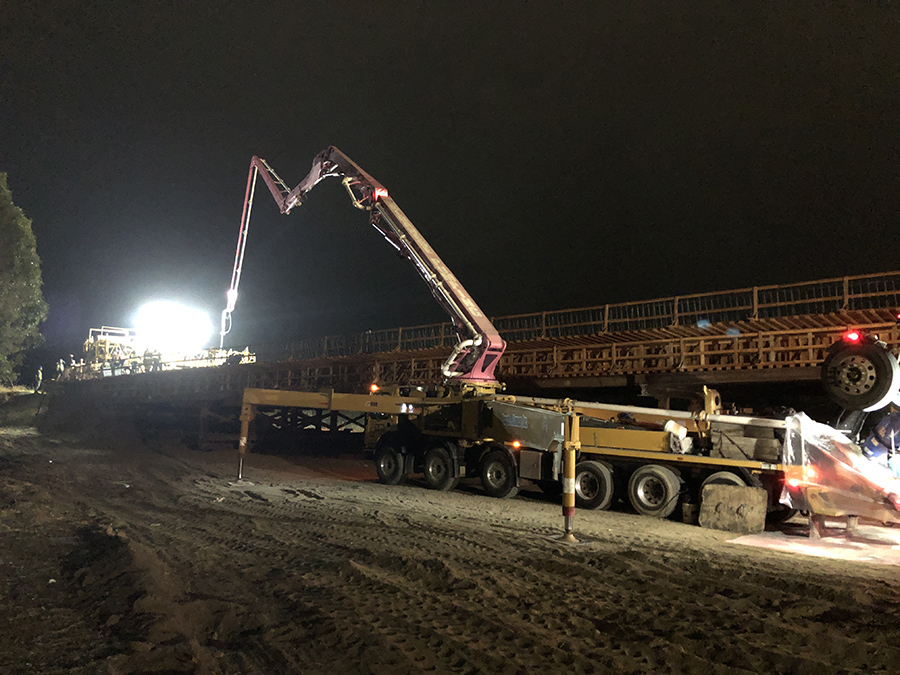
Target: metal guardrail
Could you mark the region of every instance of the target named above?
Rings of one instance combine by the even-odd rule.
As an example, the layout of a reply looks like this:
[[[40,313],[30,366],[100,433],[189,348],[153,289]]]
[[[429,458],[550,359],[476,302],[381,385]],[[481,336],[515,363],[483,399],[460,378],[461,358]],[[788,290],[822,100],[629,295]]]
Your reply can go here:
[[[549,348],[545,346],[520,347],[505,354],[501,366],[503,374],[537,378],[565,376],[612,375],[631,375],[641,373],[702,372],[714,370],[755,370],[814,367],[823,361],[830,346],[839,339],[844,330],[832,328],[768,331],[734,335],[714,335],[616,343],[612,342]],[[890,344],[897,344],[900,339],[900,328],[895,324],[881,324],[863,327],[874,332]]]
[[[900,305],[900,271],[877,274],[850,276],[784,285],[761,286],[712,293],[684,295],[644,301],[616,303],[571,309],[496,317],[492,321],[506,341],[520,341],[699,325],[705,322],[715,324],[875,309],[897,309]],[[458,341],[451,324],[447,322],[381,330],[346,336],[328,336],[276,344],[265,344],[251,348],[260,361],[302,360],[359,354],[422,350],[434,348],[452,348]]]

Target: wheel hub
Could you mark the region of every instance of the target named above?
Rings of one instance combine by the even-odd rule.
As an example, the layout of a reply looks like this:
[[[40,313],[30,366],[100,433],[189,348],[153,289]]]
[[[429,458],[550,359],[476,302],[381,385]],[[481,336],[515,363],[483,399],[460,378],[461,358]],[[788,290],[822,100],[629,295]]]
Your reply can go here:
[[[874,365],[868,358],[854,355],[847,357],[838,363],[832,370],[836,382],[839,388],[847,393],[857,395],[865,393],[871,389],[876,379],[876,370]]]
[[[600,488],[599,482],[596,477],[589,473],[585,472],[578,477],[576,484],[576,492],[582,500],[589,501],[595,498],[599,492]]]
[[[487,468],[486,475],[491,484],[498,487],[503,485],[506,480],[506,470],[498,463],[493,463]]]
[[[637,493],[639,497],[647,506],[654,507],[660,506],[663,502],[665,498],[665,488],[661,481],[653,477],[645,477],[640,483],[637,489]]]

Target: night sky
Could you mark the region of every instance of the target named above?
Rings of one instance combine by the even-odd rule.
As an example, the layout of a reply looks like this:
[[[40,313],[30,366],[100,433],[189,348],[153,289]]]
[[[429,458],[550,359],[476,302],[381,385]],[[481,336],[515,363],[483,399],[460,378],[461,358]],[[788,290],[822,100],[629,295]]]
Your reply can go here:
[[[113,2],[3,0],[0,4],[0,171],[7,171],[14,200],[34,222],[50,314],[44,329],[50,348],[75,350],[95,325],[128,325],[145,300],[170,297],[206,309],[217,322],[231,272],[249,159],[260,154],[292,187],[306,175],[316,152],[335,144],[382,183],[489,315],[501,315],[899,269],[896,242],[900,188],[900,5],[888,3],[614,2]],[[395,255],[333,179],[315,188],[308,202],[285,218],[264,191],[256,200],[232,344],[443,321],[445,317],[410,265]]]

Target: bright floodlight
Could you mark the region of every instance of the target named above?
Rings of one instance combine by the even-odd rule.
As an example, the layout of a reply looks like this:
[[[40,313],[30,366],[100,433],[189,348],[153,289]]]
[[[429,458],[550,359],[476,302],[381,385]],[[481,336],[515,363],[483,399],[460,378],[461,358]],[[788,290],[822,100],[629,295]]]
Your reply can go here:
[[[135,326],[138,341],[144,348],[164,352],[175,352],[184,353],[195,352],[205,348],[212,334],[213,326],[208,315],[201,310],[190,308],[172,301],[153,301],[141,307],[135,319]]]

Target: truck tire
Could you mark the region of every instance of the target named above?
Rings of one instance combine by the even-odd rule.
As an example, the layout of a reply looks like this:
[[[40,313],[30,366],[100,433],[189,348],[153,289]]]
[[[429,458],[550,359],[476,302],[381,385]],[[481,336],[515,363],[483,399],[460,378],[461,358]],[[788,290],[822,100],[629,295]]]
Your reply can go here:
[[[486,453],[483,457],[480,464],[480,476],[484,492],[490,496],[502,499],[510,498],[516,495],[519,489],[516,483],[516,465],[505,449],[494,449]]]
[[[614,482],[612,469],[604,463],[593,461],[584,461],[576,464],[575,489],[575,503],[578,508],[608,510],[614,497]]]
[[[681,481],[677,474],[669,468],[658,465],[644,465],[635,470],[629,481],[628,488],[629,501],[635,510],[640,514],[660,518],[667,518],[674,512],[678,503],[681,487]]]
[[[381,483],[388,485],[396,485],[404,482],[406,478],[405,459],[402,453],[391,444],[384,444],[376,449],[374,457],[376,472]]]
[[[746,487],[747,483],[739,476],[729,471],[719,471],[712,474],[705,479],[701,485],[700,494],[702,495],[703,488],[711,484],[717,484],[732,485],[742,487]]]
[[[454,464],[451,455],[451,449],[444,445],[437,445],[430,448],[425,454],[423,472],[425,482],[429,488],[441,491],[448,491],[456,487],[460,479],[455,473]]]
[[[862,344],[842,344],[829,353],[821,365],[821,377],[828,396],[846,409],[872,411],[882,408],[898,395],[898,383],[900,383],[900,366],[891,353],[876,344],[864,343]]]

